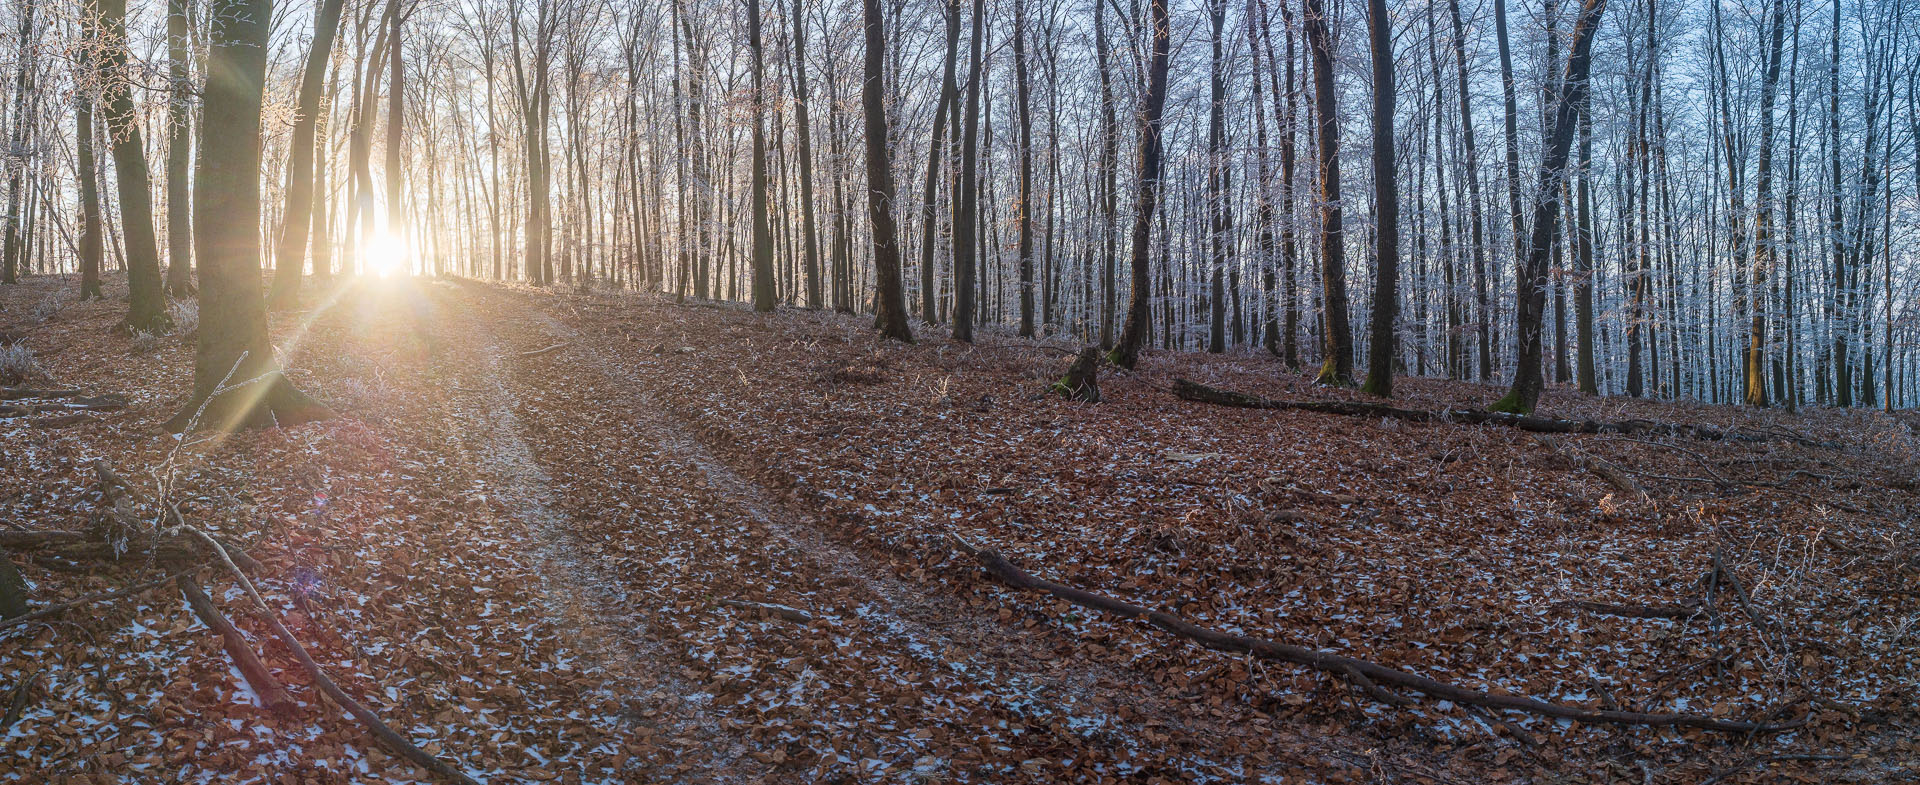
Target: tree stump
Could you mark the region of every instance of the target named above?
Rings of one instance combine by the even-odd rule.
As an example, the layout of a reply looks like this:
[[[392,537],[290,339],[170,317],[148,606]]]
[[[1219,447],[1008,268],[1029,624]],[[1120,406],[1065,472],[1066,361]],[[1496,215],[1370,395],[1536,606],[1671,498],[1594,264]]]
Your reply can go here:
[[[1070,365],[1065,376],[1050,386],[1050,390],[1070,399],[1096,404],[1101,398],[1097,383],[1098,368],[1101,361],[1101,353],[1098,347],[1087,347],[1081,351]]]

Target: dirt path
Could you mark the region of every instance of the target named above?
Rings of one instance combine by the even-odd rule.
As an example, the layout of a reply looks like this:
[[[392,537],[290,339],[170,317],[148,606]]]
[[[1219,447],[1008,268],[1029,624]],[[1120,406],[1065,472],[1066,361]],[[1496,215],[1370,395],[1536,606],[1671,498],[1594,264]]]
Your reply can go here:
[[[671,658],[649,634],[648,621],[635,612],[627,592],[605,566],[583,553],[568,517],[554,509],[549,478],[529,449],[505,380],[503,353],[486,322],[461,309],[441,309],[432,323],[440,326],[438,364],[461,379],[449,403],[466,427],[458,430],[470,440],[460,445],[533,540],[531,556],[539,574],[541,599],[553,617],[564,620],[573,632],[572,647],[593,659],[587,668],[602,680],[601,697],[623,706],[622,715],[630,721],[645,721],[678,739],[699,740],[698,754],[675,759],[668,766],[649,765],[654,772],[678,770],[680,782],[762,782],[769,773],[767,767],[747,755],[752,745],[738,735],[723,733],[721,720],[669,663]],[[644,695],[623,693],[638,684],[659,685]],[[694,747],[669,745],[669,749],[685,753]]]
[[[1184,782],[1276,780],[1286,771],[1363,762],[1367,754],[1295,729],[1266,727],[1189,691],[1155,684],[1154,676],[1061,657],[1060,642],[969,608],[959,598],[899,580],[888,567],[822,534],[801,515],[715,455],[617,359],[617,350],[495,289],[435,287],[452,361],[466,371],[462,388],[473,389],[477,445],[498,490],[542,537],[541,557],[551,564],[547,589],[561,610],[585,619],[580,629],[607,662],[611,685],[632,670],[690,669],[665,708],[678,722],[746,729],[744,734],[710,737],[707,758],[686,763],[723,772],[742,760],[808,765],[818,774],[886,778],[888,773],[976,781],[1165,776]],[[714,605],[729,598],[806,608],[815,621],[803,626]],[[1278,748],[1291,763],[1252,769],[1248,762]],[[566,348],[531,356],[522,353],[559,343]],[[728,702],[734,688],[746,689],[749,701]],[[752,699],[780,698],[742,712]]]

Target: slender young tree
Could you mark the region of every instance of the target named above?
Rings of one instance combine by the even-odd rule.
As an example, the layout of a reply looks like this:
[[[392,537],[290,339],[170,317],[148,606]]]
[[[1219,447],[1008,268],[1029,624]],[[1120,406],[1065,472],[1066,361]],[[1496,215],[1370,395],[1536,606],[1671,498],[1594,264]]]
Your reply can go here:
[[[1490,305],[1484,233],[1485,225],[1477,151],[1470,98],[1468,62],[1465,47],[1465,37],[1459,0],[1448,0],[1452,26],[1452,40],[1457,76],[1457,94],[1461,124],[1461,141],[1464,157],[1463,167],[1468,187],[1467,201],[1469,205],[1471,270],[1478,316],[1474,321],[1477,344],[1478,370],[1476,378],[1485,382],[1492,374],[1491,327],[1492,318]]]
[[[1398,281],[1398,188],[1395,161],[1394,119],[1395,93],[1392,33],[1385,0],[1368,0],[1368,22],[1373,81],[1373,147],[1372,152],[1376,226],[1374,231],[1376,264],[1374,300],[1372,305],[1368,372],[1362,391],[1385,397],[1392,394],[1393,359],[1395,354]]]
[[[84,42],[76,54],[74,99],[75,107],[75,140],[81,234],[78,251],[82,275],[80,298],[83,302],[91,298],[104,299],[100,278],[103,250],[100,196],[98,190],[98,172],[94,144],[97,128],[94,118],[92,92],[96,80],[90,65],[89,42]]]
[[[187,404],[166,423],[176,433],[192,428],[227,431],[250,427],[294,424],[332,416],[332,412],[295,389],[281,373],[270,345],[261,282],[261,246],[259,237],[261,120],[271,0],[210,0],[207,78],[203,94],[202,136],[194,181],[196,255],[200,262],[200,324],[195,356],[193,390]]]
[[[1775,125],[1774,108],[1782,62],[1786,21],[1784,0],[1773,0],[1769,23],[1769,46],[1760,97],[1761,125],[1756,177],[1756,210],[1754,222],[1754,256],[1750,289],[1755,301],[1748,335],[1745,404],[1763,408],[1768,402],[1765,369],[1768,309],[1764,305],[1764,295],[1776,254],[1773,235],[1773,185],[1772,170]],[[1890,289],[1887,295],[1890,304],[1893,294]]]
[[[1305,32],[1313,63],[1314,102],[1320,186],[1321,306],[1324,357],[1317,383],[1346,386],[1352,383],[1352,345],[1345,284],[1343,215],[1341,207],[1339,160],[1338,155],[1339,133],[1333,67],[1332,42],[1323,0],[1304,0]]]
[[[191,193],[189,174],[191,163],[191,120],[193,95],[196,89],[191,76],[189,55],[192,19],[188,0],[168,0],[167,9],[168,128],[165,166],[167,209],[168,264],[165,281],[166,293],[178,298],[190,297],[195,291],[192,276]]]
[[[946,34],[946,43],[940,90],[936,100],[922,199],[922,233],[920,258],[921,294],[921,319],[928,324],[939,323],[939,301],[936,271],[935,241],[940,223],[936,201],[941,162],[948,157],[946,138],[948,127],[958,122],[950,108],[957,100],[956,66],[959,36],[960,14],[960,0],[947,0],[943,5]]]
[[[1033,223],[1031,213],[1033,196],[1032,125],[1028,60],[1026,46],[1026,0],[1014,0],[1013,50],[1015,63],[1015,95],[1018,142],[1018,195],[1014,218],[1018,234],[1017,247],[1019,274],[1020,321],[1018,334],[1023,337],[1035,336],[1034,305]]]
[[[131,91],[126,20],[126,0],[89,0],[82,22],[93,26],[106,113],[105,117],[115,169],[129,286],[129,312],[117,328],[128,332],[160,333],[172,327],[166,308],[152,213],[152,200],[146,156]]]
[[[1224,56],[1225,0],[1209,0],[1209,16],[1211,24],[1211,41],[1209,123],[1207,150],[1207,207],[1210,280],[1208,352],[1223,353],[1227,347],[1225,269],[1229,263],[1229,242],[1227,226],[1227,172],[1225,126],[1226,86],[1226,66]]]
[[[792,5],[792,22],[791,45],[793,57],[791,78],[794,94],[795,129],[797,138],[798,182],[807,307],[817,309],[823,307],[821,259],[814,200],[814,174],[808,99],[808,78],[805,55],[806,27],[804,16],[804,0],[789,0]],[[951,60],[947,66],[951,74]]]
[[[984,17],[984,0],[974,0],[972,7],[972,30],[964,123],[962,134],[959,188],[954,200],[955,301],[953,311],[953,336],[957,341],[972,342],[975,313],[977,248],[979,193],[979,137],[983,59]]]
[[[901,256],[892,209],[895,192],[888,142],[884,74],[886,57],[885,20],[879,0],[862,0],[866,49],[864,58],[862,96],[868,179],[868,211],[871,224],[876,283],[875,310],[876,327],[885,337],[911,343],[913,339],[908,321],[901,267]]]
[[[314,171],[315,138],[326,72],[343,7],[343,0],[323,0],[315,16],[314,31],[302,72],[290,145],[281,228],[274,256],[275,274],[269,292],[269,307],[288,308],[296,301],[301,284],[310,230],[313,223]]]
[[[1607,0],[1585,0],[1574,30],[1568,56],[1557,85],[1532,210],[1527,253],[1516,275],[1516,368],[1508,394],[1491,406],[1490,410],[1525,414],[1534,411],[1544,384],[1542,373],[1542,332],[1549,257],[1561,207],[1560,183],[1566,176],[1571,145],[1577,123],[1577,108],[1588,99],[1593,39]]]

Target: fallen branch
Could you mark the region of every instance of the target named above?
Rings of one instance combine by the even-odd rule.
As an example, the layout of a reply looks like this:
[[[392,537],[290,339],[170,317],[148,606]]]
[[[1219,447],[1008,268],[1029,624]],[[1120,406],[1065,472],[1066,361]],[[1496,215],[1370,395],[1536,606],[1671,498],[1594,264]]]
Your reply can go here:
[[[249,685],[269,712],[282,716],[290,716],[297,709],[297,704],[254,652],[243,635],[217,609],[201,587],[189,575],[181,575],[175,581],[195,615],[206,625],[220,634],[225,649]]]
[[[1454,422],[1474,424],[1496,424],[1536,433],[1575,434],[1617,433],[1622,434],[1649,434],[1682,437],[1711,441],[1731,440],[1753,442],[1784,440],[1805,446],[1826,449],[1844,449],[1839,443],[1816,441],[1774,432],[1756,433],[1691,424],[1663,423],[1641,420],[1617,421],[1567,420],[1474,409],[1417,410],[1400,408],[1384,404],[1353,401],[1293,401],[1273,399],[1215,388],[1182,379],[1176,379],[1173,388],[1174,395],[1186,400],[1242,408],[1277,410],[1296,410],[1348,416],[1369,416],[1419,422]]]
[[[1526,713],[1593,724],[1636,725],[1658,727],[1689,727],[1728,733],[1779,732],[1804,725],[1805,720],[1788,723],[1737,721],[1684,713],[1648,713],[1580,708],[1516,695],[1499,695],[1439,681],[1363,660],[1279,642],[1246,637],[1196,625],[1177,616],[1039,578],[1015,566],[995,550],[974,547],[955,535],[951,538],[960,549],[973,557],[990,573],[1015,588],[1039,590],[1076,605],[1130,619],[1138,619],[1208,649],[1299,665],[1353,681],[1365,690],[1370,682],[1375,690],[1391,686],[1464,705]]]
[[[529,351],[520,352],[520,357],[532,357],[544,355],[553,352],[570,345],[570,342],[563,342],[542,348]]]
[[[1536,440],[1542,445],[1566,458],[1576,466],[1596,475],[1618,490],[1639,501],[1646,501],[1648,497],[1644,489],[1628,475],[1609,462],[1576,449],[1562,447],[1548,434],[1535,434]]]
[[[56,604],[16,617],[0,621],[0,630],[57,616],[69,610],[95,604],[124,598],[148,591],[175,580],[179,577],[190,574],[193,570],[187,570],[152,581],[139,584],[116,591],[90,595],[71,601]]]
[[[32,690],[36,690],[41,679],[41,673],[36,671],[33,675],[19,682],[12,691],[4,716],[0,716],[0,734],[4,734],[21,718],[30,702]]]
[[[1602,614],[1634,618],[1655,618],[1678,619],[1689,618],[1701,611],[1701,607],[1697,600],[1690,603],[1668,605],[1621,605],[1588,601],[1572,601],[1566,605],[1585,611]]]
[[[814,619],[809,613],[801,609],[785,605],[729,599],[718,600],[719,605],[738,609],[759,611],[768,615],[778,617],[794,623],[809,624]]]
[[[34,420],[29,424],[33,427],[44,429],[55,429],[95,422],[99,419],[90,414],[81,412]]]
[[[447,780],[465,785],[479,785],[476,781],[451,765],[426,752],[395,731],[369,709],[345,693],[312,658],[301,643],[284,625],[275,611],[261,596],[250,579],[228,556],[226,550],[210,535],[198,529],[182,526],[206,543],[251,598],[277,635],[312,677],[316,685],[337,705],[345,709],[391,751],[430,772]]]

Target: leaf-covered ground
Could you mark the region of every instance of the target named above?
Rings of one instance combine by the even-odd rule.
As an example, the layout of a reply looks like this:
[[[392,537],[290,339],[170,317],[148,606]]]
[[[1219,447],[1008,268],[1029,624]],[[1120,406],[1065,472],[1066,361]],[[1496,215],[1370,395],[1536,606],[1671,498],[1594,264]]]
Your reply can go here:
[[[772,316],[617,294],[548,292],[448,282],[372,282],[338,289],[275,321],[276,343],[295,383],[341,410],[339,420],[224,439],[172,438],[156,428],[185,399],[191,342],[110,336],[121,303],[59,304],[67,282],[41,279],[0,290],[0,327],[21,331],[51,381],[132,398],[129,409],[59,429],[0,419],[0,530],[86,530],[96,515],[95,458],[249,549],[270,602],[336,680],[411,739],[487,782],[1889,782],[1920,778],[1920,553],[1912,520],[1917,440],[1907,424],[1879,412],[1783,413],[1548,394],[1542,411],[1561,416],[1693,422],[1797,434],[1844,448],[1600,436],[1559,437],[1553,446],[1507,428],[1216,408],[1169,394],[1174,377],[1277,398],[1358,397],[1314,387],[1265,356],[1150,353],[1137,373],[1103,375],[1101,405],[1044,395],[1072,348],[988,332],[972,347],[924,327],[917,346],[880,343],[859,317],[791,311]],[[0,741],[0,782],[409,782],[424,777],[327,702],[221,571],[197,575],[303,706],[293,717],[270,717],[172,586],[0,631],[0,710],[22,706]],[[1752,738],[1686,731],[1580,726],[1429,701],[1393,708],[1322,674],[1205,651],[1156,630],[999,585],[953,545],[955,536],[999,550],[1032,573],[1239,633],[1337,652],[1475,688],[1590,706],[1806,721],[1795,731]],[[137,561],[102,567],[14,555],[38,605],[153,580],[169,568]],[[1400,405],[1483,406],[1494,387],[1404,379]],[[1682,618],[1631,618],[1579,604],[1697,607]],[[1647,489],[1635,500],[1586,468],[1602,460]],[[1752,599],[1744,607],[1710,568],[1716,549]]]

